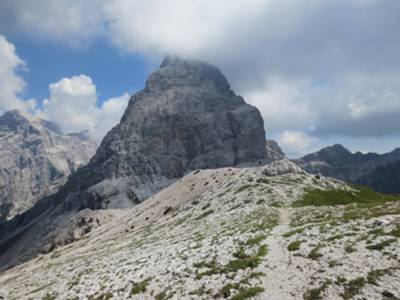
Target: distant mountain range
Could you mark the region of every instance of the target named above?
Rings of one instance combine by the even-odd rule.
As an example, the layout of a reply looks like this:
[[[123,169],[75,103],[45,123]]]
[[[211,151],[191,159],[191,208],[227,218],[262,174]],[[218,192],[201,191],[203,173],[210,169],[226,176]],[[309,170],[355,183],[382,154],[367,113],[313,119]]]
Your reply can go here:
[[[308,172],[316,174],[318,173],[326,176],[369,186],[375,190],[380,192],[393,193],[400,193],[400,147],[389,153],[380,155],[375,153],[370,153],[364,154],[360,152],[352,153],[341,145],[337,144],[332,146],[324,148],[317,152],[305,156],[299,159],[293,161]]]
[[[55,124],[18,111],[9,111],[0,117],[0,222],[10,219],[16,215],[22,213],[30,208],[41,198],[57,191],[60,186],[65,183],[68,176],[87,163],[95,151],[97,146],[95,142],[89,139],[85,132],[74,134],[62,134]]]

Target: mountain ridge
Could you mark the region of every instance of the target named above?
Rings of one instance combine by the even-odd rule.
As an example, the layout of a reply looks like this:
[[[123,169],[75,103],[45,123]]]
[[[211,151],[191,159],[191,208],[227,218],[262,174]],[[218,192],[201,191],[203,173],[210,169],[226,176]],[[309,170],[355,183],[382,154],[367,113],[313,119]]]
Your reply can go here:
[[[384,154],[370,153],[364,154],[360,152],[353,153],[341,145],[337,144],[332,146],[324,148],[317,152],[309,154],[299,159],[292,160],[306,171],[314,174],[319,173],[323,175],[372,187],[375,191],[390,193],[400,193],[400,168],[394,167],[399,165],[400,159],[400,148],[397,148],[390,152]]]

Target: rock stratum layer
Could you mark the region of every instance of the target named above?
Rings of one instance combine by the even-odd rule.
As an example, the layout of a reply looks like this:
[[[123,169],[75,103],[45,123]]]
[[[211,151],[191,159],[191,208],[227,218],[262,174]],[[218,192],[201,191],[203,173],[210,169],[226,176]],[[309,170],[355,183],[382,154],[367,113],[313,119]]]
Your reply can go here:
[[[85,133],[63,135],[55,124],[35,118],[27,114],[16,111],[8,111],[0,119],[0,223],[22,213],[30,208],[41,198],[55,192],[64,183],[69,175],[88,162],[95,152],[97,146],[95,142],[89,139]]]
[[[310,154],[293,161],[309,173],[319,173],[323,175],[372,187],[376,191],[388,193],[400,193],[400,148],[396,149],[389,153],[380,155],[375,153],[370,153],[364,154],[359,152],[353,153],[348,150],[341,145],[337,144],[330,147],[325,148],[315,153]]]

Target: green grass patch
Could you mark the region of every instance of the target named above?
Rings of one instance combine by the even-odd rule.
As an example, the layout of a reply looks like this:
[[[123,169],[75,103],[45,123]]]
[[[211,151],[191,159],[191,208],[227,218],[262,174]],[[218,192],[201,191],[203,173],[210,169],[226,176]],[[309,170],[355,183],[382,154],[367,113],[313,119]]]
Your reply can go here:
[[[235,194],[237,194],[246,190],[252,187],[254,185],[250,184],[246,184],[238,188],[235,192]]]
[[[97,295],[90,295],[88,298],[88,300],[107,300],[112,298],[113,296],[114,295],[110,292],[108,292],[103,294]]]
[[[215,212],[213,211],[215,210],[212,209],[208,210],[201,214],[202,215],[197,216],[195,220],[199,220],[204,218],[213,213]]]
[[[310,259],[315,260],[316,260],[323,256],[319,251],[321,247],[322,246],[318,245],[316,247],[311,250],[307,257]]]
[[[259,235],[257,236],[256,236],[247,240],[245,244],[248,246],[253,246],[257,245],[266,238],[266,235]]]
[[[294,241],[290,243],[287,247],[288,250],[291,251],[296,251],[300,249],[301,243],[304,241],[298,240],[296,241]]]
[[[388,202],[380,204],[370,204],[372,203],[364,204],[358,204],[350,206],[345,207],[344,213],[339,219],[347,222],[358,219],[367,219],[377,217],[384,215],[400,214],[400,205],[396,204],[400,202],[398,202],[394,205]]]
[[[378,285],[377,280],[378,282],[378,279],[388,273],[388,270],[386,269],[378,269],[376,270],[372,270],[368,273],[367,277],[367,281],[369,284]]]
[[[261,257],[265,255],[264,252],[266,250],[262,250],[263,255],[259,255],[259,253],[256,254],[251,256],[239,258],[235,260],[230,261],[223,269],[223,273],[236,272],[239,270],[241,270],[249,268],[255,268],[260,264],[261,258]]]
[[[42,300],[55,300],[56,298],[57,297],[51,294],[46,294],[43,298],[42,296]]]
[[[302,228],[295,229],[287,232],[282,235],[284,237],[290,237],[296,234],[299,234],[304,232],[305,228],[306,227],[300,227]]]
[[[238,291],[242,291],[245,289],[242,285],[248,285],[250,284],[250,280],[254,278],[258,278],[265,275],[264,273],[260,272],[252,272],[246,277],[239,281],[240,282],[229,283],[223,286],[219,292],[214,298],[222,297],[227,298],[231,297],[231,291],[234,290]]]
[[[359,277],[344,284],[344,292],[342,295],[343,299],[347,300],[351,299],[358,294],[359,294],[362,289],[365,285],[366,282],[364,278],[360,277]]]
[[[352,253],[356,251],[357,250],[354,246],[354,244],[349,244],[347,245],[346,245],[344,249],[346,253]]]
[[[396,242],[396,239],[390,239],[379,243],[371,245],[367,245],[366,248],[370,250],[378,250],[378,251],[382,250],[386,247],[390,245],[394,242]]]
[[[252,287],[239,291],[239,293],[235,295],[230,299],[232,300],[239,300],[248,299],[257,295],[263,292],[264,290],[264,288],[257,286],[256,287]]]
[[[303,299],[306,300],[323,300],[322,294],[327,288],[330,283],[329,281],[325,281],[320,287],[308,290],[303,294]]]
[[[342,190],[312,190],[306,191],[302,198],[293,202],[292,205],[293,207],[316,206],[326,206],[345,205],[355,203],[372,204],[378,204],[386,202],[396,201],[400,200],[400,195],[392,195],[375,192],[371,188],[357,185],[351,183],[351,187],[355,190],[354,191]]]
[[[201,296],[205,294],[209,294],[208,295],[212,293],[212,289],[207,289],[203,286],[201,286],[201,287],[195,290],[190,291],[188,294],[191,295]]]
[[[341,239],[345,236],[342,234],[336,234],[338,235],[334,235],[328,238],[327,241],[333,241],[339,239]]]
[[[258,267],[262,260],[262,257],[266,256],[268,252],[267,245],[261,245],[256,253],[252,255],[246,254],[243,248],[241,248],[232,255],[236,258],[233,260],[229,261],[226,265],[220,266],[213,260],[210,262],[202,262],[192,265],[197,268],[206,268],[209,270],[202,272],[198,272],[195,278],[200,279],[205,276],[210,276],[216,274],[221,274],[233,272],[235,273],[239,270],[243,270],[249,268],[254,268]]]
[[[400,238],[400,224],[397,224],[395,229],[392,230],[389,234],[395,237]]]
[[[205,210],[211,206],[211,203],[208,203],[206,204],[200,209]]]
[[[266,178],[259,178],[255,181],[258,183],[269,184],[270,182],[270,180]]]
[[[156,294],[154,299],[157,300],[166,300],[172,298],[174,294],[174,292],[168,293],[168,288],[163,291],[157,294]]]
[[[140,282],[135,283],[132,287],[130,293],[130,295],[134,295],[142,293],[146,291],[147,289],[147,287],[150,283],[152,279],[151,277],[150,277]]]
[[[331,260],[329,261],[328,262],[328,266],[331,268],[338,266],[340,266],[343,264],[336,260]]]

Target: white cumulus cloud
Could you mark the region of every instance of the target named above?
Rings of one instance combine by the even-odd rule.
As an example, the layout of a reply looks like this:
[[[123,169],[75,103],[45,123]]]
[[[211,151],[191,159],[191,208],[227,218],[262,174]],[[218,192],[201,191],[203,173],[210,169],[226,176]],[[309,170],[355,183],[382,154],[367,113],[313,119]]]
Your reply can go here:
[[[244,31],[248,29],[246,24],[254,22],[255,17],[261,17],[263,10],[273,1],[265,0],[236,0],[232,1],[196,0],[187,1],[177,0],[162,1],[158,0],[137,1],[125,0],[111,0],[104,2],[104,15],[107,19],[107,33],[113,41],[124,49],[136,52],[170,52],[193,55],[198,55],[210,51],[210,45],[215,52],[219,46],[221,51],[225,50],[221,46],[235,35],[240,35]]]
[[[290,157],[297,157],[313,151],[317,150],[320,145],[318,139],[307,134],[307,133],[300,131],[283,131],[277,138],[278,143],[285,149],[285,153]]]
[[[3,35],[0,35],[0,109],[5,110],[17,109],[25,111],[35,106],[35,102],[33,100],[25,101],[20,98],[20,94],[24,89],[26,84],[22,77],[17,73],[18,69],[25,66],[25,63],[16,53],[14,45],[8,41]]]
[[[44,38],[78,47],[84,45],[94,37],[102,33],[104,20],[101,7],[103,0],[93,0],[78,1],[74,0],[51,0],[53,1],[41,0],[30,1],[22,0],[2,0],[0,4],[0,27],[9,32],[17,32],[21,34],[31,36],[36,39],[40,39]]]
[[[23,99],[20,94],[24,89],[26,84],[22,77],[17,72],[19,68],[26,66],[25,62],[16,54],[15,46],[11,43],[2,35],[0,35],[0,113],[9,110],[16,109],[35,114],[40,117],[57,123],[64,132],[76,132],[84,130],[88,130],[94,139],[99,141],[112,127],[118,123],[127,106],[130,97],[127,93],[104,101],[98,105],[98,100],[96,86],[90,77],[85,75],[73,76],[69,78],[64,78],[59,81],[49,85],[49,91],[50,95],[48,99],[44,99],[41,107],[37,106],[37,101],[33,99]]]
[[[57,82],[50,84],[49,88],[50,92],[50,98],[43,101],[43,108],[37,111],[37,114],[45,118],[58,124],[64,132],[76,132],[84,130],[89,130],[93,137],[100,140],[111,127],[117,124],[127,106],[129,98],[128,94],[106,100],[99,107],[97,104],[97,96],[96,87],[89,76],[84,75],[80,75],[69,78],[64,78]]]

